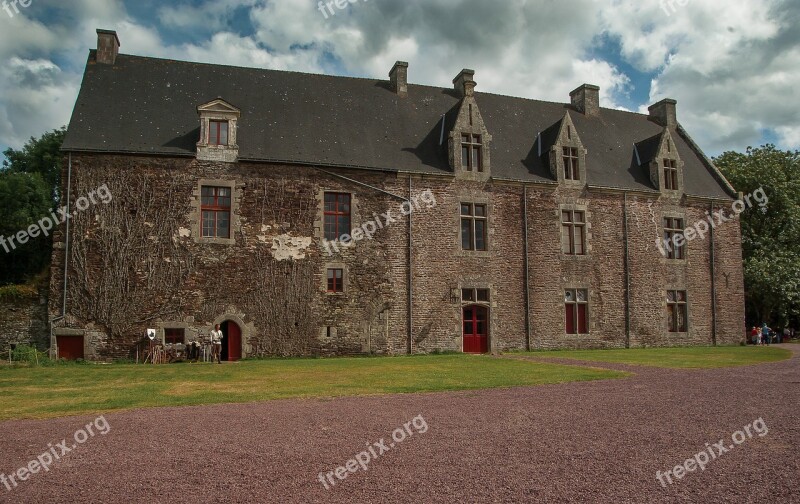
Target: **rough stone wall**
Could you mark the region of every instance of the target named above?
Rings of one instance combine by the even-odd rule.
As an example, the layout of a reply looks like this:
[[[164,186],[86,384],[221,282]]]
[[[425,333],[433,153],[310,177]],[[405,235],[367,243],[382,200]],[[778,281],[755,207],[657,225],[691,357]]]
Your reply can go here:
[[[0,301],[0,352],[6,352],[11,344],[24,344],[34,346],[41,350],[48,349],[49,343],[46,292],[42,292],[40,297],[11,302],[7,301]]]
[[[206,335],[214,324],[231,319],[243,328],[244,356],[384,353],[405,354],[408,346],[408,224],[399,199],[307,167],[245,163],[227,164],[186,159],[83,155],[73,157],[73,199],[106,183],[114,196],[112,204],[95,206],[72,219],[67,317],[61,326],[86,330],[89,358],[105,360],[130,356],[148,328],[183,327],[188,335]],[[410,192],[408,176],[342,169],[338,173],[403,197],[431,190],[437,205],[418,204],[413,215],[413,348],[415,352],[462,351],[461,288],[490,288],[490,346],[493,351],[526,348],[523,228],[523,186],[513,183],[460,180],[445,176],[412,176]],[[539,185],[527,189],[531,348],[617,348],[625,346],[624,196],[618,192]],[[709,203],[629,195],[631,302],[631,347],[712,343],[710,239],[690,241],[685,262],[663,259],[656,246],[663,211],[683,214],[687,225],[705,216]],[[718,343],[736,343],[741,339],[744,310],[739,225],[733,221],[718,229],[716,236]],[[354,230],[390,210],[397,221],[349,247],[327,250],[323,241],[321,197],[325,190],[352,194]],[[209,244],[197,239],[198,189],[201,180],[229,180],[233,185],[238,209],[230,241]],[[485,203],[488,209],[488,252],[462,252],[460,242],[460,206],[460,202]],[[588,218],[588,254],[582,258],[561,254],[560,208],[584,209]],[[564,334],[564,289],[588,288],[590,335]],[[668,334],[666,320],[666,289],[689,291],[689,333]],[[324,291],[327,267],[345,268],[346,293],[332,295]],[[64,225],[56,232],[52,271],[61,271],[64,258]],[[61,274],[52,277],[50,316],[61,313]]]
[[[388,207],[388,196],[359,188],[308,168],[245,164],[226,164],[180,159],[85,155],[73,157],[73,195],[84,194],[106,182],[113,195],[112,203],[91,208],[71,220],[70,272],[67,318],[62,325],[93,332],[94,359],[129,358],[148,328],[180,327],[205,336],[215,324],[230,319],[242,325],[245,356],[276,355],[341,354],[388,351],[387,309],[405,302],[392,283],[385,241],[379,237],[328,257],[313,228],[318,211],[316,196],[320,189],[355,193],[360,205],[354,223]],[[235,244],[199,243],[192,234],[191,215],[196,212],[195,188],[201,179],[225,179],[235,181],[240,194],[238,225],[231,229]],[[346,265],[351,279],[347,295],[330,295],[325,292],[325,266],[332,261]],[[54,272],[63,266],[65,226],[55,235]],[[61,277],[54,276],[51,285],[51,314],[60,311]],[[383,185],[384,174],[360,174],[360,180]],[[328,338],[328,325],[336,337]]]

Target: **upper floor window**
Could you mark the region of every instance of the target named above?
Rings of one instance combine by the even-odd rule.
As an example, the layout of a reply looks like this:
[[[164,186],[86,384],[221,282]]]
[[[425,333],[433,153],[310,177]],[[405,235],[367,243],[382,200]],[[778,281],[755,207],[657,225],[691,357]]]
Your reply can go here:
[[[669,332],[676,333],[687,332],[688,328],[688,308],[686,291],[667,291],[667,312]]]
[[[231,204],[231,189],[224,187],[212,187],[204,186],[202,189],[202,200],[201,204],[202,218],[202,238],[219,238],[230,239]]]
[[[585,244],[586,238],[586,223],[584,211],[568,210],[562,211],[562,253],[569,255],[586,255],[586,250]]]
[[[462,134],[462,166],[464,170],[483,172],[482,157],[482,142],[481,135],[469,134]]]
[[[227,146],[229,142],[228,137],[229,124],[228,121],[212,120],[209,123],[209,145],[222,146]]]
[[[673,159],[663,159],[664,171],[664,188],[667,190],[678,190],[678,172],[677,161]]]
[[[579,164],[578,149],[574,147],[563,147],[564,176],[565,180],[580,180]]]
[[[668,259],[684,259],[686,243],[682,238],[684,231],[684,222],[682,218],[666,217],[668,218],[664,218],[664,243],[671,245],[666,249]]]
[[[567,334],[588,334],[588,290],[584,289],[570,289],[565,291],[565,329]]]
[[[330,293],[340,293],[344,292],[344,285],[343,281],[344,275],[344,270],[340,268],[328,268],[327,271],[327,291]]]
[[[351,195],[346,193],[340,193],[326,192],[324,196],[324,221],[325,239],[329,241],[338,241],[342,235],[350,234],[351,230]]]
[[[462,250],[487,251],[487,214],[486,205],[481,204],[461,203],[461,228]]]

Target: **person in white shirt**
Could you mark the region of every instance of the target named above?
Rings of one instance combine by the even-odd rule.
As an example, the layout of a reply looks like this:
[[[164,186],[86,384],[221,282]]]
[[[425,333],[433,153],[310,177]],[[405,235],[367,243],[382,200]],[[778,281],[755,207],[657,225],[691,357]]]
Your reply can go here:
[[[212,363],[215,359],[219,364],[220,362],[223,334],[218,323],[213,331],[211,331],[210,335],[212,347]]]

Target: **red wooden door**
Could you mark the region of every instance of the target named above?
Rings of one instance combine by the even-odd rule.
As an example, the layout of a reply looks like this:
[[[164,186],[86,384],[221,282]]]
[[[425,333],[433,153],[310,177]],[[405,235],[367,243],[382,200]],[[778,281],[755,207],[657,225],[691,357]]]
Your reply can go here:
[[[241,329],[235,322],[228,322],[227,326],[227,349],[228,361],[239,361],[242,357],[242,350]]]
[[[468,306],[463,309],[463,351],[466,353],[487,353],[489,349],[488,340],[488,308],[480,306]]]
[[[62,358],[68,360],[84,359],[84,340],[83,336],[57,336],[58,358]]]

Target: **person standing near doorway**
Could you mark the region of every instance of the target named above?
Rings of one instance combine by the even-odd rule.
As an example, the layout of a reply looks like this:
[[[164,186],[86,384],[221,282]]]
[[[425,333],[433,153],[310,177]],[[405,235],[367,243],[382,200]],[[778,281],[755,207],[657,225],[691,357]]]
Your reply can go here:
[[[216,358],[217,363],[221,363],[220,359],[221,355],[222,344],[223,334],[220,328],[220,324],[217,324],[210,334],[212,349],[212,364]]]

